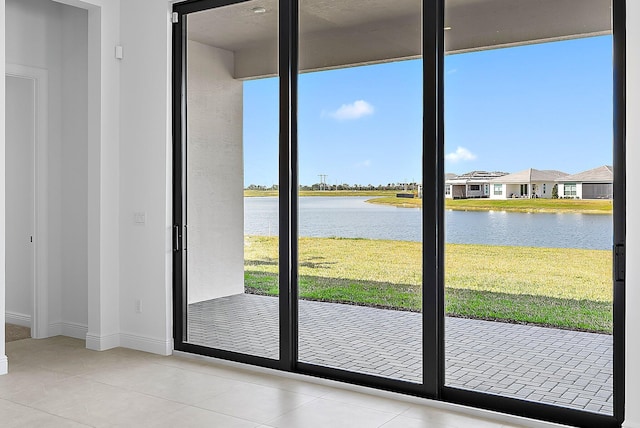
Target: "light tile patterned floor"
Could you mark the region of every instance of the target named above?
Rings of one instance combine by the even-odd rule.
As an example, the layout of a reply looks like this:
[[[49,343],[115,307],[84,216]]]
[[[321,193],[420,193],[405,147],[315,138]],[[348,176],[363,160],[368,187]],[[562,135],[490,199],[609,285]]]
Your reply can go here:
[[[84,341],[59,336],[51,339],[29,339],[8,343],[6,349],[11,373],[0,376],[0,424],[3,428],[18,427],[138,427],[311,428],[319,427],[343,428],[458,428],[559,427],[555,425],[394,394],[370,390],[297,375],[287,375],[269,370],[182,357],[165,357],[119,348],[101,352],[84,349]]]
[[[607,335],[448,317],[446,321],[446,385],[607,414],[612,414],[612,337]],[[421,314],[322,302],[300,301],[300,317],[299,355],[300,361],[415,382],[421,381]],[[190,342],[223,349],[278,359],[278,303],[277,298],[242,294],[189,305],[188,332]]]

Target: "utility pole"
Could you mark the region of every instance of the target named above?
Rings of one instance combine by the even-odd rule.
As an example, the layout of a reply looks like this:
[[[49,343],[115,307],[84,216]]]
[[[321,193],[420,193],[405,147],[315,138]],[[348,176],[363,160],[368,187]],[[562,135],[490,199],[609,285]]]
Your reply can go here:
[[[326,190],[326,182],[327,174],[321,174],[317,175],[320,177],[320,190]]]

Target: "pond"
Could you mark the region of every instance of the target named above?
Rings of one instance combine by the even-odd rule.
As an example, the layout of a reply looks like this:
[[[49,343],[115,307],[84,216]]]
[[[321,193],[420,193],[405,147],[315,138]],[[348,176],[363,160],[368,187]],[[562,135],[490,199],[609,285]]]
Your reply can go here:
[[[480,212],[447,210],[445,214],[446,231],[445,238],[447,243],[598,249],[605,250],[611,249],[613,237],[612,215],[601,215],[566,213],[559,214],[539,213],[519,213],[496,211]],[[421,241],[421,210],[416,208],[404,208],[366,203],[367,197],[300,197],[299,202],[299,235],[306,237],[340,237],[416,241]],[[245,198],[245,235],[278,235],[278,200],[274,197]]]

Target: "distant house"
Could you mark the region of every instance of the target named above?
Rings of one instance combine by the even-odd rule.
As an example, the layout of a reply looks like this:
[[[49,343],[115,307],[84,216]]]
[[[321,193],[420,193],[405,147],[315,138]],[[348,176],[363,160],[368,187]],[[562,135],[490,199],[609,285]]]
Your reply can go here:
[[[490,198],[495,199],[520,198],[551,198],[553,186],[556,184],[556,179],[569,175],[563,172],[554,170],[539,170],[530,168],[523,171],[498,177],[491,180],[490,185]]]
[[[445,173],[445,197],[450,198],[451,192],[451,186],[449,183],[449,181],[455,178],[458,174],[452,173]]]
[[[576,174],[566,176],[556,179],[558,186],[558,198],[564,198],[589,199],[613,199],[613,167],[605,165]]]
[[[447,178],[445,182],[445,197],[455,199],[478,198],[488,198],[490,193],[489,183],[495,178],[507,175],[507,173],[502,172],[472,171],[467,173]]]

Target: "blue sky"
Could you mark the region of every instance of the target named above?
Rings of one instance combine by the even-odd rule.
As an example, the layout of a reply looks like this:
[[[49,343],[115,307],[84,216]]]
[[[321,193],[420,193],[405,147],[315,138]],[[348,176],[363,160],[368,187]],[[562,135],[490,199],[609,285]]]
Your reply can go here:
[[[473,170],[516,172],[527,168],[552,169],[573,173],[612,163],[612,40],[610,36],[598,37],[446,56],[445,61],[445,172],[462,173]],[[299,173],[301,184],[319,183],[319,174],[327,174],[327,183],[372,184],[421,180],[422,93],[421,84],[422,63],[418,60],[398,62],[302,74],[299,80]],[[278,107],[278,80],[273,78],[244,82],[244,129],[245,185],[254,184],[270,185],[277,183]]]

